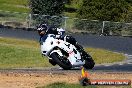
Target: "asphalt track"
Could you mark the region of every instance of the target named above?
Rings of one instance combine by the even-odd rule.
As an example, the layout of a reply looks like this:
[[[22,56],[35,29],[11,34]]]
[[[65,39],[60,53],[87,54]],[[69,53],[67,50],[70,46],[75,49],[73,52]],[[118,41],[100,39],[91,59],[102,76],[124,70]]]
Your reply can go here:
[[[116,52],[118,52],[126,54],[128,56],[128,60],[124,61],[126,62],[113,64],[108,65],[108,64],[101,65],[97,65],[91,70],[94,71],[100,71],[98,72],[102,71],[115,72],[132,72],[132,55],[131,57],[132,53],[132,38],[127,37],[111,36],[100,36],[94,35],[78,34],[72,34],[72,36],[74,36],[79,43],[85,47],[86,46],[100,48],[102,48]],[[12,37],[22,39],[27,39],[34,40],[38,41],[39,39],[39,37],[36,31],[32,31],[18,30],[4,29],[0,29],[0,37]],[[56,70],[58,69],[53,69]]]
[[[127,37],[111,36],[98,36],[94,35],[78,34],[72,34],[72,36],[74,36],[79,43],[84,46],[88,46],[93,47],[102,48],[114,51],[128,54],[132,54],[132,38]],[[39,37],[36,31],[30,31],[18,30],[4,29],[0,29],[0,37],[13,37],[23,39],[29,39],[38,41],[39,39]]]

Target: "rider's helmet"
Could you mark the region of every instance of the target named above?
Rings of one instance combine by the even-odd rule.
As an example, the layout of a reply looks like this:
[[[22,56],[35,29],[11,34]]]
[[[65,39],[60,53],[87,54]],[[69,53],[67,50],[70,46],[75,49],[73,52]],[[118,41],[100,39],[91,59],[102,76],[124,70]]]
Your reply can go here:
[[[47,31],[48,27],[47,29],[47,24],[41,24],[37,27],[37,31]]]
[[[47,32],[48,28],[47,24],[40,24],[37,28],[37,30],[40,36],[44,35],[40,33],[43,32]]]

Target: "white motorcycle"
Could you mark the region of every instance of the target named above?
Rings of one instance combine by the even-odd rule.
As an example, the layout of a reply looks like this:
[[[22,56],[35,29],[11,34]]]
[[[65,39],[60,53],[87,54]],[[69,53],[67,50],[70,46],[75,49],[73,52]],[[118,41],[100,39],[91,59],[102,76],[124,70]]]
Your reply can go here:
[[[53,34],[48,34],[48,35],[41,38],[41,51],[42,55],[47,56],[49,58],[49,62],[53,65],[56,65],[57,64],[64,69],[68,70],[69,69],[76,67],[80,67],[83,66],[87,69],[91,69],[93,68],[95,64],[91,56],[84,51],[81,53],[79,53],[79,52],[75,46],[67,42],[60,39],[56,39],[56,36]]]

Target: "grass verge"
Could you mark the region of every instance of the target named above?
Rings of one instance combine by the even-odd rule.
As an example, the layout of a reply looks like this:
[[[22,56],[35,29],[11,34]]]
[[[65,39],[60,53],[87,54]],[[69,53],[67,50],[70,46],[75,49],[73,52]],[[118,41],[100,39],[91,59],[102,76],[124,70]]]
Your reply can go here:
[[[20,12],[29,12],[28,4],[28,0],[0,0],[0,10],[7,11]]]
[[[85,86],[85,87],[78,84],[74,84],[60,83],[52,83],[54,84],[50,84],[46,86],[42,87],[35,87],[38,88],[131,88],[131,86],[96,86],[92,85],[94,86],[90,85],[92,86],[88,85],[90,86]]]
[[[3,22],[7,22],[5,21],[10,22],[16,22],[24,24],[22,23],[25,22],[28,16],[28,14],[31,10],[30,9],[28,3],[29,5],[29,0],[0,0],[0,21]],[[15,12],[20,12],[18,13],[13,13]],[[23,13],[27,13],[27,14],[23,14]]]
[[[0,53],[1,51],[0,56],[0,67],[1,69],[10,68],[23,68],[38,67],[43,67],[52,66],[48,63],[48,59],[45,58],[47,57],[42,57],[41,53],[40,52],[39,45],[37,41],[22,40],[18,39],[4,38],[0,38]]]
[[[43,67],[52,66],[49,63],[47,58],[46,57],[42,57],[40,51],[39,43],[38,41],[26,40],[19,39],[7,38],[0,38],[0,67],[1,69],[10,68],[20,68],[37,67]],[[101,49],[89,48],[85,48],[87,52],[88,51],[93,58],[95,60],[96,64],[107,63],[111,63],[121,61],[125,58],[124,55],[118,53],[114,53],[110,51]]]
[[[111,63],[123,61],[125,58],[125,56],[123,54],[114,52],[108,50],[96,48],[92,48],[88,47],[90,48],[85,48],[86,51],[92,56],[95,61],[95,63],[99,64],[106,63]]]
[[[36,87],[39,88],[83,88],[85,87],[78,84],[73,84],[61,83],[57,82],[57,83],[50,84],[46,86],[42,87]],[[91,86],[87,86],[87,87],[84,88],[97,88],[99,87]]]

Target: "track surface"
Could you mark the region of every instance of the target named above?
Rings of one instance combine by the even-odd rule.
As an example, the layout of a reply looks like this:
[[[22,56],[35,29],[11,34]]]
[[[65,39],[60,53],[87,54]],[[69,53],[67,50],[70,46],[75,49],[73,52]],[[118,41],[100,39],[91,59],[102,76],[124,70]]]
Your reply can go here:
[[[128,60],[127,60],[123,63],[114,64],[108,65],[102,65],[96,66],[92,69],[95,71],[123,71],[132,72],[132,55],[131,57],[132,53],[132,38],[125,37],[111,36],[96,36],[90,35],[76,34],[71,35],[74,36],[77,40],[78,42],[84,46],[88,46],[93,47],[102,48],[110,50],[117,52],[122,52],[120,53],[128,54],[127,57],[128,55]],[[16,30],[4,29],[0,29],[0,37],[13,37],[23,39],[27,39],[34,40],[38,41],[39,40],[39,36],[38,36],[37,32],[32,31]]]
[[[132,54],[132,38],[126,37],[110,36],[97,36],[82,34],[72,34],[72,36],[74,36],[78,42],[84,46],[89,46],[93,47],[104,48],[110,50],[124,53],[131,54]],[[32,31],[17,30],[5,29],[0,29],[0,37],[12,37],[26,39],[27,39],[37,40],[38,42],[39,38],[38,33],[35,31],[36,32]]]

